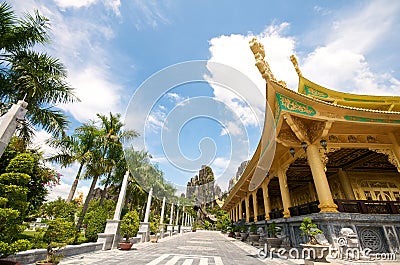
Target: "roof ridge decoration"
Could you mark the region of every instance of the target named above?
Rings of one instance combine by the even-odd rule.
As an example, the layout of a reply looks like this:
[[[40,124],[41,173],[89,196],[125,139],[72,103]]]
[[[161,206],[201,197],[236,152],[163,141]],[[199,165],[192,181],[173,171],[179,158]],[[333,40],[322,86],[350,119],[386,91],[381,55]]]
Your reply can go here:
[[[271,81],[279,84],[286,88],[287,88],[287,83],[282,80],[277,80],[273,74],[270,67],[268,63],[265,59],[265,50],[263,44],[258,41],[256,37],[254,37],[249,41],[250,47],[252,51],[256,60],[255,66],[256,65],[264,80],[269,81]]]
[[[290,56],[290,59],[299,77],[303,77],[301,70],[300,70],[296,56],[294,54]]]

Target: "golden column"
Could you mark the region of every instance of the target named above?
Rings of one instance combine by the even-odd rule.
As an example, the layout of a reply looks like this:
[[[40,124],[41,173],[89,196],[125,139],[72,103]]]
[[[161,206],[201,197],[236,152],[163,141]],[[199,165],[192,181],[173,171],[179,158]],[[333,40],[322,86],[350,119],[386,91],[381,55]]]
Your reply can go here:
[[[286,170],[282,168],[279,168],[277,173],[278,175],[280,189],[282,200],[283,208],[283,217],[286,218],[290,217],[290,214],[289,207],[291,207],[291,202],[288,185],[287,186],[287,181]]]
[[[332,196],[328,181],[326,177],[324,169],[324,165],[321,159],[321,157],[317,146],[313,145],[309,145],[306,150],[307,158],[308,162],[310,166],[318,198],[320,203],[318,206],[321,210],[321,212],[337,212],[337,206],[334,202]]]
[[[236,205],[236,218],[238,222],[240,219],[240,213],[239,215],[240,212],[239,205],[240,204]]]
[[[258,189],[254,190],[252,194],[253,208],[254,218],[254,222],[257,222],[258,215],[258,211],[257,194],[257,190]]]
[[[269,183],[265,182],[262,184],[263,194],[264,203],[265,215],[265,220],[270,220],[270,218],[269,214],[271,211],[270,200],[268,192],[268,184]]]
[[[398,141],[393,133],[389,133],[389,138],[391,139],[393,146],[393,148],[392,149],[397,163],[395,163],[398,171],[400,172],[400,148],[399,141]]]
[[[338,172],[338,177],[346,197],[346,199],[350,200],[354,200],[356,199],[352,188],[346,172],[341,168],[340,168]]]
[[[249,223],[250,212],[249,205],[249,198],[250,194],[246,194],[245,197],[245,209],[246,207],[245,211],[246,223]]]
[[[239,205],[239,220],[242,220],[243,218],[243,213],[242,204],[242,200],[240,200]]]

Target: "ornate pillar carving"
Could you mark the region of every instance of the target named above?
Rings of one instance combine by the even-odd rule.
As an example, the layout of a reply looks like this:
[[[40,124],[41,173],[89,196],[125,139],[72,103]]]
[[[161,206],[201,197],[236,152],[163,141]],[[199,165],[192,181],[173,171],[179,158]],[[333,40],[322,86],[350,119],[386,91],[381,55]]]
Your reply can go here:
[[[253,209],[254,217],[254,222],[257,222],[258,214],[258,208],[257,197],[256,192],[257,194],[257,189],[252,192]]]
[[[283,217],[286,218],[290,217],[290,214],[289,207],[291,207],[291,202],[287,180],[286,172],[289,166],[288,164],[285,168],[279,168],[277,172],[279,181],[280,190],[282,199],[283,209]]]
[[[340,168],[338,172],[338,177],[341,185],[345,194],[347,200],[356,200],[354,193],[349,180],[346,172]]]
[[[400,154],[396,154],[396,146],[394,146],[394,149],[374,149],[370,148],[369,150],[373,151],[377,153],[385,154],[387,157],[389,162],[395,166],[397,169],[399,173],[400,171],[400,161],[398,157],[398,155],[400,156]]]
[[[269,213],[271,212],[270,197],[269,199],[268,188],[268,183],[264,182],[262,185],[263,193],[264,204],[265,214],[265,220],[270,220],[270,218]]]
[[[310,166],[318,198],[320,203],[318,207],[321,209],[321,212],[337,212],[337,206],[334,202],[332,196],[328,181],[326,177],[324,169],[325,167],[323,163],[317,146],[313,145],[309,145],[306,151],[308,162]]]
[[[250,194],[246,194],[245,199],[245,213],[246,223],[249,223],[250,212],[249,205],[249,198]]]

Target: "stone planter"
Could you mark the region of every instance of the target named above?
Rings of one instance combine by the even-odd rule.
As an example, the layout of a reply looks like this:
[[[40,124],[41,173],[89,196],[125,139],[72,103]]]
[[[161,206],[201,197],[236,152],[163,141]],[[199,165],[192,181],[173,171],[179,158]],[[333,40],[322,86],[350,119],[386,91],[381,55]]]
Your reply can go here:
[[[239,232],[235,232],[235,238],[239,239],[240,237],[241,239],[241,233]]]
[[[156,235],[150,235],[150,242],[153,243],[157,243],[158,241],[158,236]]]
[[[240,235],[241,237],[241,241],[245,241],[247,239],[248,235],[247,233],[242,233],[241,231]]]
[[[119,249],[122,250],[130,250],[132,247],[133,243],[127,242],[123,242],[119,243]]]
[[[273,237],[271,238],[267,238],[266,240],[269,248],[272,248],[279,249],[282,243],[282,238]]]
[[[56,263],[48,262],[44,260],[40,260],[42,261],[36,261],[35,264],[38,265],[54,265],[58,263]]]
[[[254,234],[250,234],[249,236],[249,240],[251,243],[251,245],[254,245],[254,243],[258,243],[259,239],[260,239],[260,235]]]
[[[310,260],[318,262],[327,262],[326,258],[329,253],[329,245],[319,245],[305,244],[301,244],[299,245],[303,248],[302,253],[306,253],[305,254],[304,258]],[[311,256],[307,257],[308,253],[310,253],[309,255]],[[305,251],[305,249],[307,249],[310,251]]]

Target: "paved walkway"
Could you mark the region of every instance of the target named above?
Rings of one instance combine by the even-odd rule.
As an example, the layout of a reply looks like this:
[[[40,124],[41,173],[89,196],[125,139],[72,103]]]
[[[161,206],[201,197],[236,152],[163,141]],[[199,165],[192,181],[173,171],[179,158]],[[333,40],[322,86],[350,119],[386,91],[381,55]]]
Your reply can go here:
[[[206,231],[198,231],[194,233],[188,233],[162,239],[157,243],[149,243],[135,244],[131,250],[127,251],[116,250],[102,251],[98,251],[81,255],[65,258],[60,263],[60,265],[75,265],[79,264],[92,265],[106,264],[111,265],[117,264],[154,265],[206,265],[210,264],[217,265],[233,265],[246,264],[263,265],[267,263],[257,257],[257,249],[237,240],[228,237],[220,232]],[[268,264],[274,265],[277,264],[296,264],[288,261],[281,262],[277,262],[269,260]]]
[[[116,250],[102,251],[98,251],[66,258],[61,261],[59,265],[76,265],[80,264],[89,265],[98,265],[102,264],[113,265],[121,264],[150,265],[206,265],[210,264],[215,265],[263,265],[267,264],[274,265],[289,265],[304,264],[304,260],[298,259],[294,259],[290,260],[286,259],[272,258],[261,259],[257,257],[258,248],[249,245],[236,239],[230,238],[220,232],[206,231],[199,231],[181,235],[177,235],[159,240],[159,243],[147,243],[135,244],[131,250],[127,251]],[[333,260],[329,263],[322,263],[332,265],[340,264],[351,265],[370,265],[375,264],[396,265],[400,263],[395,261],[385,263],[373,262],[348,262],[340,260]]]

